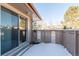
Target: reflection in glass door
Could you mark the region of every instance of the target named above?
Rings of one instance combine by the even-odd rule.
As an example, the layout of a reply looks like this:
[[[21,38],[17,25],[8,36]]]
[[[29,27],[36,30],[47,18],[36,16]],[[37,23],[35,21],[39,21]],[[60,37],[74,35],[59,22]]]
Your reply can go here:
[[[11,15],[9,11],[1,7],[1,54],[5,53],[5,52],[10,50],[11,48]]]
[[[18,46],[18,36],[19,24],[19,19],[17,14],[13,13],[12,14],[12,21],[11,19],[12,23],[12,34],[11,32],[12,38],[12,43],[11,41],[12,45],[12,49],[13,48],[15,47]]]
[[[26,19],[25,19],[21,17],[20,16],[19,24],[20,36],[20,43],[27,41],[26,40]]]
[[[1,7],[1,54],[3,54],[8,51],[12,49],[18,45],[18,15],[11,11],[3,7]]]

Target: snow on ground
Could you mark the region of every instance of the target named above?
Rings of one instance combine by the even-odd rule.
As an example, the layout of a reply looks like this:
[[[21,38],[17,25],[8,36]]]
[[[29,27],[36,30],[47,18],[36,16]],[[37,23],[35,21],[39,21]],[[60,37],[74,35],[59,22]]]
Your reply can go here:
[[[33,46],[24,53],[23,56],[71,56],[71,54],[67,51],[68,50],[61,45],[59,44],[46,43],[40,43],[42,44],[37,44]]]

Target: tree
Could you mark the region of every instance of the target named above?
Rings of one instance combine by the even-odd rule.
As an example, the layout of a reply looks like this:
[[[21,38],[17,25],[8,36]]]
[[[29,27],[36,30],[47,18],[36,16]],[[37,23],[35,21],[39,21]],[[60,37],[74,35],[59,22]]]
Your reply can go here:
[[[67,26],[65,27],[74,29],[79,28],[79,6],[72,6],[70,7],[69,7],[67,11],[66,11],[64,15],[64,19],[63,26]]]

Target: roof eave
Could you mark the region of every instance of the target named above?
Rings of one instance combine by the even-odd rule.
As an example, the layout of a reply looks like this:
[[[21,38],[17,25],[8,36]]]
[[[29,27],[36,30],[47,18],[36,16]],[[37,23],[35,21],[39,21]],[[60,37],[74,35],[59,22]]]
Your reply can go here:
[[[32,3],[27,3],[35,14],[37,15],[40,20],[42,20],[42,19],[38,12]]]

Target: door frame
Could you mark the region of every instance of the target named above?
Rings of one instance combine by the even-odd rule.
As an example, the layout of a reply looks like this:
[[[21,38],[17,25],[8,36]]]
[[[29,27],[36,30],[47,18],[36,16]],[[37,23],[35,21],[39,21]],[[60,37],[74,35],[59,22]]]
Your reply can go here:
[[[24,16],[18,14],[19,18],[19,19],[18,23],[20,21],[20,17],[24,18],[25,19],[27,24],[26,23],[27,28],[26,35],[26,41],[24,42],[28,41],[29,39],[28,40],[28,35],[29,29],[28,20],[30,20],[30,16],[29,18],[26,14],[26,17],[22,17]],[[20,28],[18,31],[18,44],[19,46],[25,42],[22,43],[20,41]],[[18,26],[19,28],[19,23]]]

